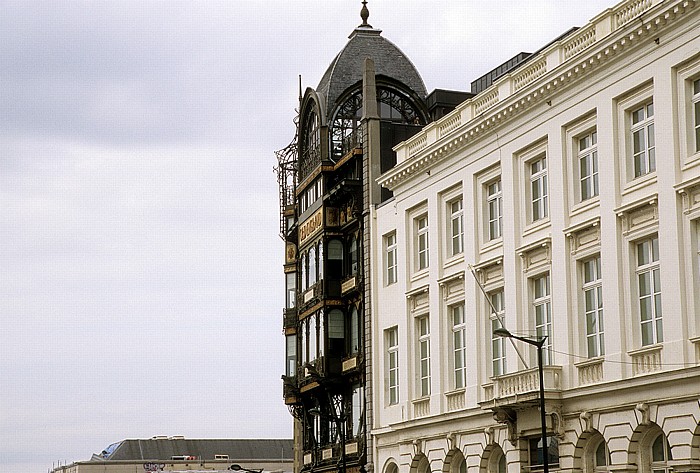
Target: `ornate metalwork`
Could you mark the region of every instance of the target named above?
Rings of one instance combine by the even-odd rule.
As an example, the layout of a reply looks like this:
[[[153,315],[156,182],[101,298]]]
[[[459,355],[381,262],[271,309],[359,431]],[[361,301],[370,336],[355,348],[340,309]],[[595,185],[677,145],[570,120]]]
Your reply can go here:
[[[362,146],[360,126],[363,110],[362,92],[358,90],[353,94],[338,108],[332,121],[331,132],[331,158],[336,161],[355,147]],[[395,90],[379,86],[377,99],[380,119],[409,124],[421,124],[420,116],[410,99]]]
[[[298,152],[297,147],[299,127],[299,116],[294,118],[295,130],[295,135],[292,141],[284,148],[275,152],[278,163],[274,168],[278,179],[280,206],[280,236],[285,240],[286,226],[286,219],[295,202],[295,192],[297,181],[297,168]]]
[[[318,115],[315,110],[311,110],[304,119],[304,125],[302,128],[301,158],[299,164],[299,179],[302,180],[307,176],[319,165],[321,160],[320,145],[320,123]]]

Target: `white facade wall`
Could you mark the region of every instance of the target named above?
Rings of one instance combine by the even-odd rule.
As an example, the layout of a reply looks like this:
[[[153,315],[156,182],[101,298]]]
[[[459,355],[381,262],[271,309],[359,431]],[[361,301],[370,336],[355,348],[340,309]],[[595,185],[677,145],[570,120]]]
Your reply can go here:
[[[520,342],[506,343],[506,374],[492,377],[490,311],[470,267],[487,291],[505,290],[505,326],[513,333],[534,335],[533,283],[547,273],[551,281],[551,363],[545,370],[550,430],[559,438],[559,467],[563,471],[592,471],[594,451],[602,436],[610,454],[609,464],[597,470],[651,471],[651,441],[663,431],[673,455],[663,466],[678,471],[700,471],[700,222],[700,154],[696,149],[691,85],[700,77],[700,6],[697,1],[670,1],[625,1],[595,18],[571,38],[563,39],[397,149],[399,165],[379,179],[381,184],[393,190],[395,198],[374,209],[372,302],[375,471],[383,473],[397,467],[400,473],[457,470],[462,455],[469,471],[498,471],[497,457],[504,453],[508,472],[528,471],[527,438],[539,435],[539,413],[527,403],[538,387],[527,384],[536,367],[536,349]],[[643,341],[638,284],[637,243],[657,237],[663,341]],[[598,254],[601,262],[604,355],[588,357],[584,319],[582,263]],[[634,178],[631,112],[653,101],[656,171]],[[580,200],[578,142],[592,131],[597,132],[598,196]],[[456,304],[465,305],[467,358],[465,387],[455,387],[450,309]],[[548,186],[548,216],[533,222],[530,164],[546,155]],[[488,241],[487,185],[500,177],[502,193],[502,237]],[[430,395],[422,395],[418,318],[430,316]],[[398,329],[398,403],[390,404],[386,330]],[[461,197],[463,204],[463,252],[451,256],[449,203]],[[416,218],[428,215],[429,266],[420,270]],[[397,244],[397,282],[387,285],[385,236],[395,232]],[[504,407],[516,413],[517,422],[497,423],[492,414]],[[527,366],[518,360],[517,345]]]

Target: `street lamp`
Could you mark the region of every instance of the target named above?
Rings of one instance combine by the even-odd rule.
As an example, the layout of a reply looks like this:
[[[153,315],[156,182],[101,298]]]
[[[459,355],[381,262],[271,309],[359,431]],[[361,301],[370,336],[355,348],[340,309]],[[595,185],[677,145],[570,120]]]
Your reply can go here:
[[[342,473],[346,473],[345,443],[346,432],[345,428],[347,419],[344,409],[341,403],[341,410],[343,410],[340,415],[336,415],[334,408],[330,410],[331,413],[329,417],[335,422],[340,433],[341,445],[341,461]],[[308,413],[313,416],[321,418],[326,417],[317,406],[308,410]]]
[[[506,328],[499,328],[493,331],[494,335],[501,337],[516,339],[537,347],[539,382],[539,395],[540,411],[541,431],[542,451],[543,469],[544,473],[549,473],[549,468],[546,419],[545,410],[544,384],[543,367],[543,348],[547,335],[535,339],[517,336],[511,333]]]
[[[262,473],[264,469],[255,470],[249,469],[242,467],[238,464],[232,464],[229,468],[230,470],[237,471],[243,471],[247,473]]]

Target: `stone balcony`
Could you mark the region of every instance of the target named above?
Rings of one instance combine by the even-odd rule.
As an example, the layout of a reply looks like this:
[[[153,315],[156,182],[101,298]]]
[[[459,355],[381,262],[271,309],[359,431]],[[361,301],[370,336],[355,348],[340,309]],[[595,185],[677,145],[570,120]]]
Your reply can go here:
[[[483,409],[510,408],[516,408],[531,405],[539,401],[539,376],[537,367],[529,369],[492,378],[492,382],[483,386],[483,397],[479,404]],[[558,366],[545,366],[543,370],[545,399],[561,399],[561,390],[562,368]]]

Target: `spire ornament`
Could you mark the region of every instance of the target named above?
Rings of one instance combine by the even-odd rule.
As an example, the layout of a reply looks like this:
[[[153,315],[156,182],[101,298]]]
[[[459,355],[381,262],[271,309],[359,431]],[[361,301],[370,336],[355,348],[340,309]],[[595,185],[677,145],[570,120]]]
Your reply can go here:
[[[359,26],[362,27],[367,27],[372,28],[372,26],[368,24],[367,19],[368,21],[369,15],[369,11],[367,7],[367,2],[368,1],[364,0],[362,2],[363,6],[360,15],[363,21],[363,23]]]

